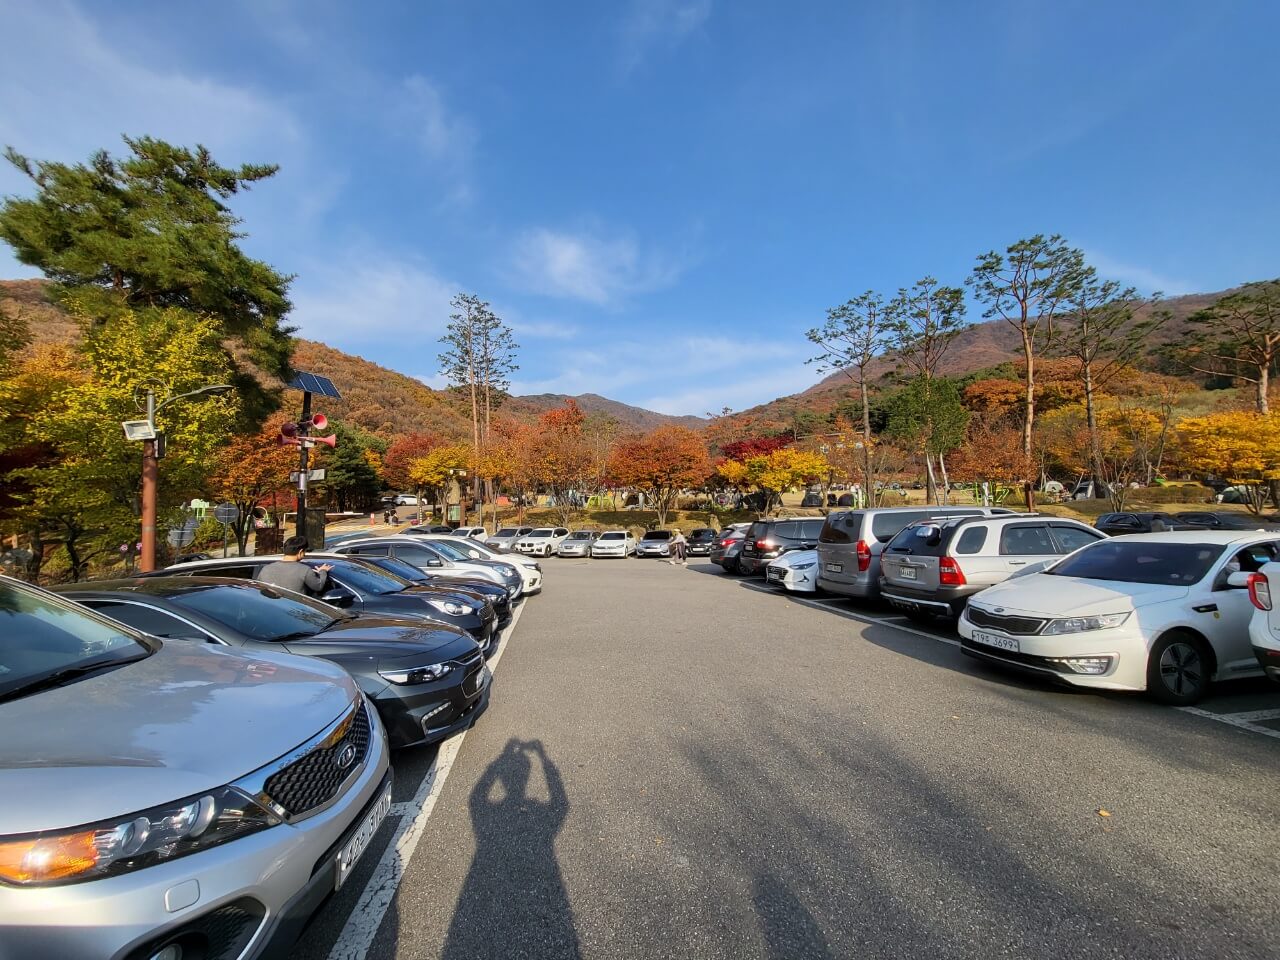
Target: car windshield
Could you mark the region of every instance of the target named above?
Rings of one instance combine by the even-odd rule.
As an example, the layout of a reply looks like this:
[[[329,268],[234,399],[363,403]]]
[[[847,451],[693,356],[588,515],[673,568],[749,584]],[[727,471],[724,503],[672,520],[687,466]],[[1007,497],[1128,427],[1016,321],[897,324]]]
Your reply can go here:
[[[600,540],[621,540],[625,539],[625,534],[621,532],[606,532],[599,537]]]
[[[401,580],[389,574],[356,562],[338,562],[316,559],[306,561],[312,567],[327,563],[333,564],[333,575],[350,587],[360,592],[382,596],[403,592],[406,584]]]
[[[228,585],[207,586],[177,593],[168,598],[171,602],[198,612],[255,640],[269,642],[313,636],[344,617],[334,617],[330,607],[267,587]]]
[[[1050,575],[1119,582],[1176,585],[1184,586],[1199,582],[1223,552],[1224,546],[1216,544],[1167,542],[1135,539],[1131,541],[1104,540],[1080,550],[1047,571]]]
[[[16,697],[59,682],[148,656],[153,651],[134,632],[123,626],[46,598],[39,593],[0,583],[0,700]]]
[[[532,538],[548,538],[553,536],[553,530],[549,528],[544,529],[534,529],[528,536]]]
[[[501,528],[494,536],[505,538],[515,536],[517,532],[516,528]]]
[[[410,583],[421,583],[428,582],[431,578],[418,568],[397,558],[368,556],[361,559],[366,562],[397,577]]]
[[[442,554],[452,560],[466,561],[470,561],[474,559],[472,555],[461,547],[446,541],[436,540],[432,540],[430,545]]]
[[[672,535],[671,531],[651,531],[644,534],[642,540],[659,541],[663,541],[671,539]]]
[[[587,540],[591,539],[591,534],[587,532],[573,532],[566,539],[579,541],[582,540]]]

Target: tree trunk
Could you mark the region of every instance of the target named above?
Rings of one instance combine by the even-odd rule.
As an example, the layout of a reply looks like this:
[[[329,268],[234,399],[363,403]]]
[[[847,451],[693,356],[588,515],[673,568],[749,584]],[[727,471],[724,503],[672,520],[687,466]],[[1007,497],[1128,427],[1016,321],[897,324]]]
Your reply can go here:
[[[1092,365],[1087,359],[1083,364],[1083,376],[1089,449],[1089,467],[1095,496],[1100,492],[1102,480],[1102,464],[1101,443],[1097,419],[1095,391],[1092,375]]]
[[[1264,415],[1269,415],[1269,402],[1268,398],[1270,357],[1265,364],[1259,364],[1256,385],[1256,404],[1258,412]]]
[[[933,464],[933,459],[931,454],[925,453],[926,479],[926,503],[932,505],[937,503],[937,489]]]
[[[872,437],[869,406],[869,393],[865,373],[865,366],[860,371],[859,381],[862,411],[863,461],[863,490],[865,505],[873,506],[874,486],[875,480],[872,455]]]
[[[949,504],[949,481],[946,468],[944,456],[939,453],[938,461],[942,479],[942,504]]]
[[[1034,363],[1034,345],[1030,330],[1024,321],[1022,328],[1022,336],[1024,359],[1026,365],[1023,436],[1023,454],[1028,462],[1032,459],[1035,401],[1034,388],[1035,384]]]
[[[42,533],[38,527],[28,532],[31,554],[25,565],[25,573],[28,580],[32,583],[38,584],[44,560],[44,542],[42,538]]]

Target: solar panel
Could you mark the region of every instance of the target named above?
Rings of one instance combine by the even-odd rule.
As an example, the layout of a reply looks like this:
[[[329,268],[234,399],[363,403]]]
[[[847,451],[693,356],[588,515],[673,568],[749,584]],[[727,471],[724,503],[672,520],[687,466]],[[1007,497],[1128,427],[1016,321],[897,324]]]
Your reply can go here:
[[[310,393],[341,400],[341,395],[329,378],[306,372],[298,371],[293,379],[288,387]]]

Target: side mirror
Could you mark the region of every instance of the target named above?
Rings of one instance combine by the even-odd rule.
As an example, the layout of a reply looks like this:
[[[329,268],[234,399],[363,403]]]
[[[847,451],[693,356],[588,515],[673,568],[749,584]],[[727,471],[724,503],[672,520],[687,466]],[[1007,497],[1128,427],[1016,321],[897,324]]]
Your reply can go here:
[[[1250,573],[1242,571],[1230,573],[1226,582],[1227,587],[1231,589],[1248,589]]]
[[[329,589],[318,598],[323,602],[340,607],[350,607],[354,602],[354,596],[345,590],[339,589]]]
[[[434,567],[438,568],[443,566],[443,562],[437,558],[432,558],[427,561],[427,567]]]

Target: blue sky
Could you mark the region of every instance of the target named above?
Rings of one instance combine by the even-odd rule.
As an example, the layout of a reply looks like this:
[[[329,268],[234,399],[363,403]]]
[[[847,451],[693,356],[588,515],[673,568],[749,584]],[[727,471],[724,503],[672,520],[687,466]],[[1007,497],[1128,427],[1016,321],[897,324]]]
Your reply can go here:
[[[1061,232],[1110,277],[1171,293],[1210,290],[1280,274],[1277,107],[1280,78],[1274,55],[1280,6],[1270,2],[1006,2],[778,3],[681,0],[299,3],[0,2],[0,140],[36,158],[79,160],[127,132],[208,145],[223,163],[280,162],[281,174],[237,201],[250,252],[295,275],[293,323],[312,336],[437,385],[437,340],[455,291],[479,292],[515,329],[522,346],[516,391],[593,392],[667,412],[696,414],[766,401],[814,382],[804,331],[822,320],[824,308],[869,288],[891,292],[927,274],[959,284],[978,253],[1035,232]],[[8,168],[0,172],[0,194],[25,193],[28,186]],[[0,248],[0,277],[31,275]]]

